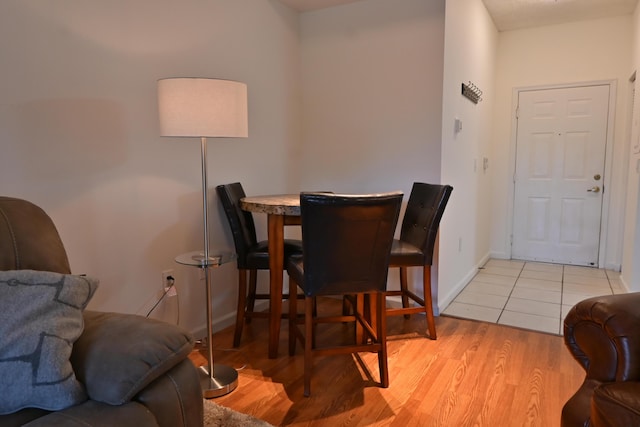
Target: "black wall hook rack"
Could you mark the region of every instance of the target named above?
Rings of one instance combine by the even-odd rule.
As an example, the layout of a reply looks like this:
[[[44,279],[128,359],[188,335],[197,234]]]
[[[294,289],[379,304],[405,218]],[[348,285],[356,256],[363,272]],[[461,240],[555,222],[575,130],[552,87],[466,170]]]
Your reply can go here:
[[[475,104],[482,100],[482,96],[483,92],[476,85],[469,81],[468,84],[462,83],[461,88],[461,94],[470,100]]]

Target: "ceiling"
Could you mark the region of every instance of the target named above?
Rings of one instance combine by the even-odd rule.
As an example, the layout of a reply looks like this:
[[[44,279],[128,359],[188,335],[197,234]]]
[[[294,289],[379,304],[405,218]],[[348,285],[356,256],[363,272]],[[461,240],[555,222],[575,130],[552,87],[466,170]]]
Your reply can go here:
[[[280,0],[281,3],[283,3],[300,12],[322,9],[334,6],[355,2],[361,0]]]
[[[639,0],[482,0],[493,19],[499,31],[504,31],[537,26],[566,23],[567,22],[632,14]],[[311,11],[354,2],[359,0],[279,0],[283,3],[300,12]]]
[[[576,21],[632,14],[634,10],[638,0],[483,0],[499,31],[504,31],[522,28],[571,22]]]

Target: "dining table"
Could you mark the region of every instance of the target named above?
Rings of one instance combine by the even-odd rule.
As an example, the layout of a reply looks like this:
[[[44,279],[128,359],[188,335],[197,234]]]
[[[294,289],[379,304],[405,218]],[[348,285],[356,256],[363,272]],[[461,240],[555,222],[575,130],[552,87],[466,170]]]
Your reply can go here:
[[[301,225],[300,202],[300,194],[292,194],[268,195],[245,197],[240,200],[241,209],[249,212],[266,214],[268,227],[268,242],[270,285],[269,339],[268,350],[269,358],[276,358],[278,354],[278,346],[280,335],[280,327],[282,311],[283,288],[284,236],[284,227],[288,225]],[[289,293],[295,295],[295,289]]]

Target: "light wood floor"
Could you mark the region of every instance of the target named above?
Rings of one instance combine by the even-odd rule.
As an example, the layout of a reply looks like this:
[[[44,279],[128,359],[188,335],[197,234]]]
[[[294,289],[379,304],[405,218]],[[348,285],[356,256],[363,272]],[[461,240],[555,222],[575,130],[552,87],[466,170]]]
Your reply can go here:
[[[267,321],[259,318],[246,326],[241,347],[236,350],[214,350],[215,362],[233,366],[239,370],[239,387],[231,393],[215,399],[216,403],[257,417],[277,426],[486,426],[498,427],[525,426],[559,427],[561,407],[583,381],[584,373],[565,348],[562,337],[493,324],[442,316],[436,319],[438,339],[433,341],[415,332],[427,329],[424,317],[415,315],[409,320],[399,317],[389,318],[389,354],[390,386],[386,390],[377,386],[378,375],[376,355],[367,353],[359,356],[336,356],[315,358],[310,398],[303,397],[302,383],[303,365],[302,349],[298,346],[296,355],[290,358],[287,353],[287,322],[283,321],[279,358],[267,359]],[[213,336],[214,349],[231,348],[232,327]],[[335,325],[323,334],[324,338],[349,334],[349,326]],[[206,364],[206,358],[194,351],[192,359],[196,365]],[[340,308],[334,301],[328,301],[330,305]]]

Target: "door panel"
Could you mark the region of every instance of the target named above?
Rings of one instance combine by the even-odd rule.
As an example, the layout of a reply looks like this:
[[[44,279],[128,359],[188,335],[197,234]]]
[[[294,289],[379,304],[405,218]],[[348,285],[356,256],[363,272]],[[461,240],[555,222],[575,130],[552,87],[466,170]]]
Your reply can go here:
[[[513,231],[512,258],[593,266],[597,265],[600,234],[600,225],[602,205],[602,191],[587,191],[591,189],[603,189],[603,183],[600,177],[604,175],[605,153],[608,119],[609,85],[527,91],[519,92]]]
[[[546,242],[550,233],[549,227],[550,205],[550,198],[536,197],[531,197],[527,199],[529,204],[528,211],[530,213],[527,224],[527,239],[532,242]]]

